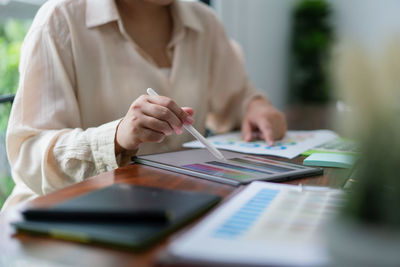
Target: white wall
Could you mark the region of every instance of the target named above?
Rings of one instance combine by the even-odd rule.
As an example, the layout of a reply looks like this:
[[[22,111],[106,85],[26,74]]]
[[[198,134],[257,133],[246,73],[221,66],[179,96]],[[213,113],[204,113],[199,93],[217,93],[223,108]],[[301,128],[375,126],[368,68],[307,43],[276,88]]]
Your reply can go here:
[[[256,87],[266,92],[273,104],[280,108],[285,107],[287,96],[287,81],[288,53],[291,5],[295,0],[214,0],[213,4],[215,7],[217,15],[224,25],[229,35],[234,39],[241,44],[245,57],[246,65],[250,78]]]
[[[386,0],[382,1],[376,0],[330,0],[335,12],[336,17],[335,22],[336,28],[341,37],[350,40],[363,44],[367,49],[376,50],[382,49],[382,44],[395,35],[400,36],[400,0]]]
[[[247,68],[251,79],[257,87],[265,91],[273,103],[281,108],[285,106],[287,99],[287,72],[288,46],[290,31],[290,19],[291,9],[296,0],[214,0],[214,4],[218,16],[225,26],[229,35],[243,46]],[[340,37],[349,40],[355,40],[366,48],[375,51],[380,51],[387,40],[394,35],[400,36],[400,0],[394,0],[328,0],[331,4],[334,12],[333,23],[336,30]]]

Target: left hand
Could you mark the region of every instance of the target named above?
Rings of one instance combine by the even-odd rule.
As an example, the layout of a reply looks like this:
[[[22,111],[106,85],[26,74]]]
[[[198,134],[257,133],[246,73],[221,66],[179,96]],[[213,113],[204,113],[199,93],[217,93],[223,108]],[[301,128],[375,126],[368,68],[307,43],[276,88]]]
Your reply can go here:
[[[284,137],[287,129],[286,119],[284,114],[278,110],[266,99],[262,97],[257,97],[250,101],[248,105],[246,113],[242,123],[242,136],[245,141],[250,141],[255,138],[253,138],[253,132],[259,132],[261,138],[263,138],[267,143],[270,146],[274,145],[274,140],[278,140]]]

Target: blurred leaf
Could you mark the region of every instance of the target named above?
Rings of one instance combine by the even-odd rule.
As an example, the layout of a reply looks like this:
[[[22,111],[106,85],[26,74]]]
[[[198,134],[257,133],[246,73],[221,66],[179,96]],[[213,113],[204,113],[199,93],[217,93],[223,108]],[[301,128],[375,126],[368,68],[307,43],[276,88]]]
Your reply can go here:
[[[23,39],[28,29],[30,22],[28,21],[9,20],[0,25],[0,95],[12,93],[15,93],[18,87],[19,74],[18,70],[20,54],[20,51]],[[5,131],[7,125],[10,108],[10,104],[0,105],[0,132]]]
[[[349,198],[342,211],[342,215],[353,220],[363,223],[382,226],[388,229],[400,229],[400,212],[397,208],[400,204],[400,180],[398,174],[398,168],[400,156],[400,125],[397,112],[387,113],[370,114],[371,120],[368,126],[368,130],[361,138],[362,142],[361,146],[362,152],[358,168],[357,182],[350,193]]]
[[[11,193],[15,185],[14,180],[7,176],[5,177],[0,177],[0,208],[2,207],[6,199]]]
[[[10,42],[21,42],[24,38],[27,32],[28,27],[29,29],[30,22],[28,21],[12,20],[8,20],[4,25],[4,32],[6,39]]]

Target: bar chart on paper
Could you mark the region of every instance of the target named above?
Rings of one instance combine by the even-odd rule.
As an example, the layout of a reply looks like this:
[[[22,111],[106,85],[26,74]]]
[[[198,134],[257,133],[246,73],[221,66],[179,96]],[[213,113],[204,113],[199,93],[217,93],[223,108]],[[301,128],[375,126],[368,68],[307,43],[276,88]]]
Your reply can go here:
[[[206,260],[215,263],[259,264],[309,266],[325,264],[328,260],[324,247],[322,231],[324,226],[330,220],[342,203],[343,195],[342,191],[325,188],[312,187],[303,189],[297,186],[259,182],[254,182],[228,202],[213,213],[196,227],[184,235],[170,246],[169,250],[172,255],[182,259],[202,261]],[[287,257],[288,253],[292,257]]]
[[[206,139],[216,147],[222,149],[244,153],[278,156],[291,159],[309,149],[332,140],[338,137],[338,135],[332,131],[326,130],[317,130],[313,131],[288,131],[283,139],[275,142],[274,146],[268,146],[265,141],[259,140],[248,142],[243,141],[240,132],[234,132],[222,135],[213,136]],[[200,148],[204,146],[198,141],[193,141],[184,144],[183,147],[196,148]]]

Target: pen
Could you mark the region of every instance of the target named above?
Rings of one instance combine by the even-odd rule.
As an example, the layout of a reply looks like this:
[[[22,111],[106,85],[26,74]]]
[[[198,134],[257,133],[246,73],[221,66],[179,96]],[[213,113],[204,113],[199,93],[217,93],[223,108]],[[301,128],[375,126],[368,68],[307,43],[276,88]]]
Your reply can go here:
[[[220,151],[216,148],[205,138],[191,125],[185,125],[184,123],[183,127],[190,133],[199,141],[205,146],[208,151],[218,159],[224,161],[226,161],[225,157],[224,157]],[[152,88],[148,88],[147,91],[148,95],[153,96],[158,96],[158,95]]]

